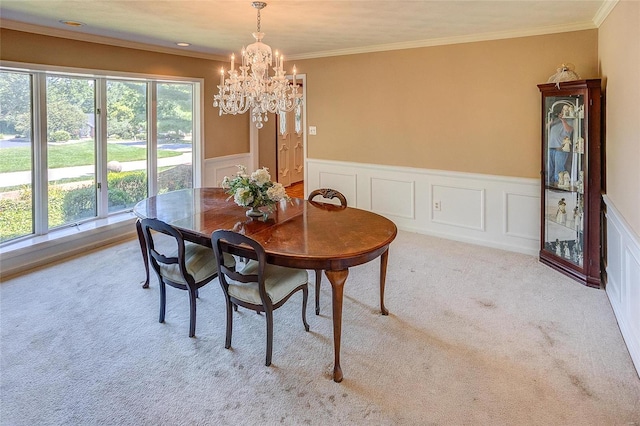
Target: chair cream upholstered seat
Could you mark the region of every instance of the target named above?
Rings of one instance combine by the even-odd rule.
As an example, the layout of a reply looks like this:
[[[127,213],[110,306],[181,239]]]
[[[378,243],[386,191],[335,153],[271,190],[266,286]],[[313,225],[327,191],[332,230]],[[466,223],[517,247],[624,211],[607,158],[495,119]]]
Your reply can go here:
[[[293,290],[308,283],[308,276],[307,271],[266,264],[264,273],[266,278],[264,285],[266,291],[273,304],[277,304],[290,295]],[[230,296],[242,301],[253,304],[262,304],[258,283],[244,283],[232,280],[228,280],[229,286],[228,291]],[[246,266],[237,272],[244,275],[258,275],[259,262],[250,259]]]
[[[188,273],[193,276],[196,282],[204,280],[208,278],[217,276],[217,265],[215,261],[215,256],[210,248],[193,243],[185,242],[185,266]],[[169,264],[159,263],[160,274],[165,278],[174,282],[186,285],[187,283],[180,270],[179,264]],[[177,247],[169,253],[167,253],[167,257],[178,257],[178,250]],[[234,257],[230,256],[231,260]]]

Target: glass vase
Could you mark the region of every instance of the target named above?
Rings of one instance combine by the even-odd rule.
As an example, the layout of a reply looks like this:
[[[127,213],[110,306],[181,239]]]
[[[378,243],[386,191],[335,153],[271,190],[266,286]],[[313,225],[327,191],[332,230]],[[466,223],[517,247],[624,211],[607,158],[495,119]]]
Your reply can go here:
[[[265,215],[265,213],[259,210],[260,209],[256,206],[252,206],[249,210],[246,211],[246,216],[251,217],[261,217]]]

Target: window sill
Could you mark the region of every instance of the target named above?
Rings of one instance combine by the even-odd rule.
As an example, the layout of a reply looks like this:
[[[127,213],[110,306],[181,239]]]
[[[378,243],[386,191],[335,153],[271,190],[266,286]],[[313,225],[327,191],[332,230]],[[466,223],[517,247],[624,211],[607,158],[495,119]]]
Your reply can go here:
[[[50,263],[72,255],[123,239],[135,236],[135,226],[136,216],[131,212],[125,212],[104,218],[54,230],[45,235],[28,237],[17,241],[8,243],[0,247],[0,279],[4,280],[10,276],[20,273],[28,269]]]

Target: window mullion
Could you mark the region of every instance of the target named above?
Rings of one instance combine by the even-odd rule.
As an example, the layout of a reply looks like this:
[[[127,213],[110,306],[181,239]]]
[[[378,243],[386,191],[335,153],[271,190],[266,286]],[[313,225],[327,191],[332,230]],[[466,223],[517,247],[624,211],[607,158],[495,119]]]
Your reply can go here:
[[[97,217],[108,217],[108,206],[107,155],[107,87],[105,78],[98,78],[96,81],[96,99],[95,120],[96,130],[95,134],[96,152],[96,166],[97,192]]]
[[[156,195],[158,190],[158,182],[157,145],[158,138],[157,121],[158,116],[157,111],[158,102],[157,101],[157,83],[154,81],[149,82],[148,91],[148,107],[147,111],[148,115],[148,127],[147,125],[148,139],[147,161],[148,167],[148,195],[151,196]]]
[[[202,89],[205,85],[198,83],[193,85],[193,102],[192,109],[193,113],[192,120],[192,144],[193,150],[192,154],[193,158],[192,163],[195,167],[193,167],[193,187],[203,187],[203,174],[204,166],[203,161],[204,155],[202,143],[204,131],[204,122],[199,118],[203,116],[204,106]]]
[[[33,111],[33,132],[32,136],[33,146],[33,164],[32,179],[33,183],[34,221],[34,234],[41,235],[48,233],[48,174],[47,139],[47,113],[46,90],[46,73],[34,73],[32,81],[33,83],[32,91]]]

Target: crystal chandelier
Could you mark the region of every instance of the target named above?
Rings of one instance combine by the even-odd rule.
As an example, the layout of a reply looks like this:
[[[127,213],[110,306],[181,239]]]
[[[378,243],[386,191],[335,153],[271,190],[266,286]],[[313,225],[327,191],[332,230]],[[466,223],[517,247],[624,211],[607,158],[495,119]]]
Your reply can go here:
[[[261,42],[264,36],[261,30],[260,11],[268,5],[264,2],[255,1],[251,4],[257,11],[257,32],[251,33],[256,41],[242,50],[239,71],[235,66],[235,55],[231,55],[231,66],[225,79],[225,69],[221,68],[219,91],[214,97],[213,107],[219,107],[219,114],[241,114],[251,109],[252,120],[258,129],[263,128],[263,122],[268,121],[267,113],[282,113],[291,111],[301,103],[302,95],[298,93],[298,86],[296,82],[296,69],[294,65],[292,84],[288,80],[283,70],[284,57],[276,51],[275,56],[275,66],[273,66],[273,57],[271,47]],[[274,75],[269,77],[269,67],[273,67]]]

